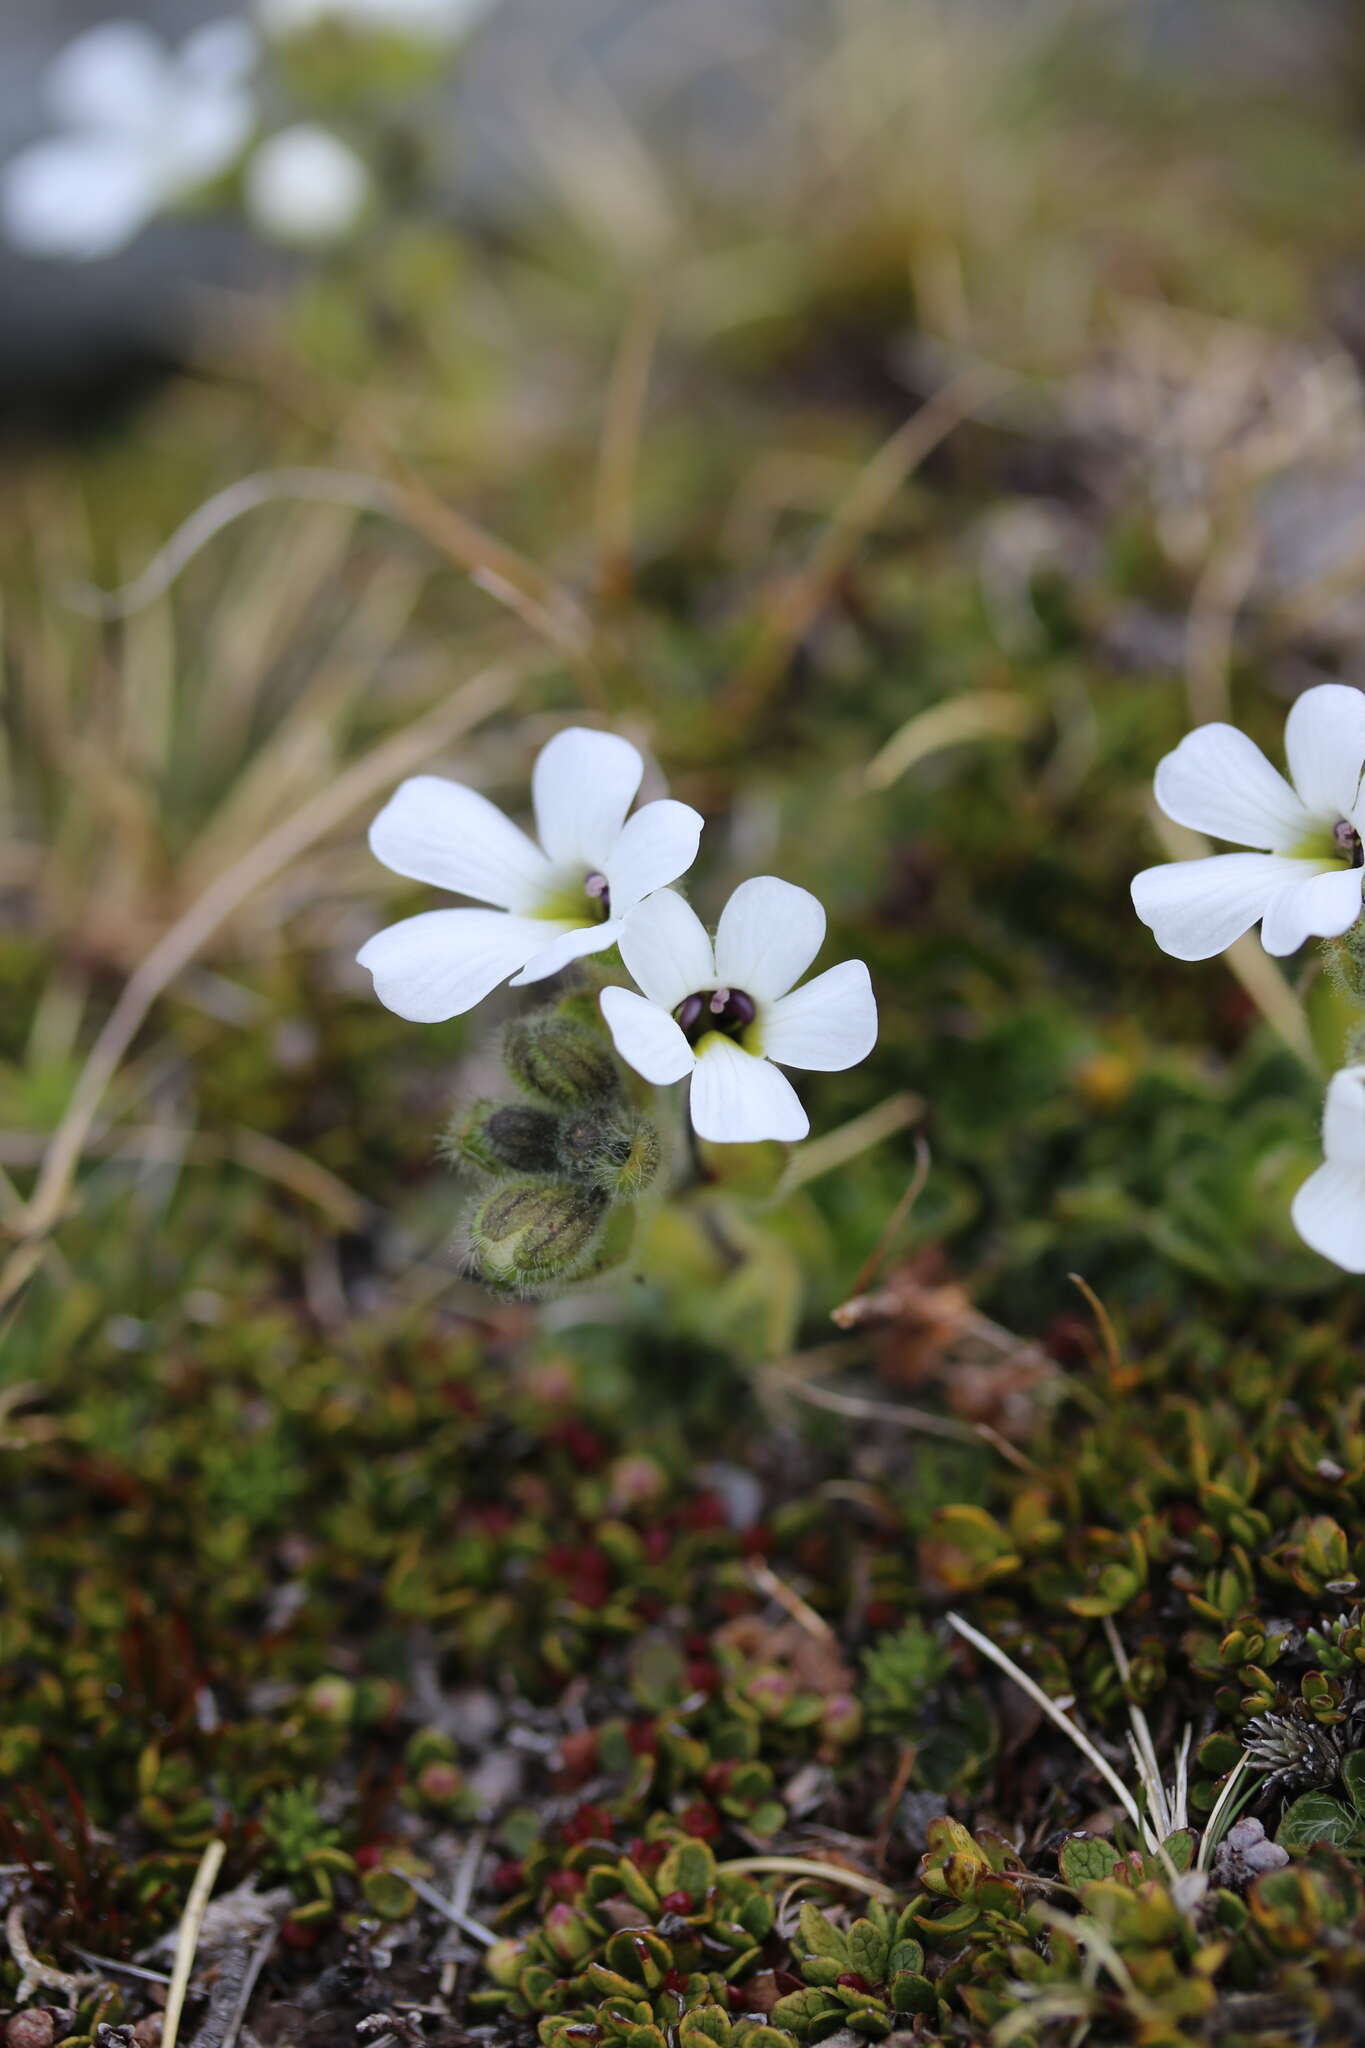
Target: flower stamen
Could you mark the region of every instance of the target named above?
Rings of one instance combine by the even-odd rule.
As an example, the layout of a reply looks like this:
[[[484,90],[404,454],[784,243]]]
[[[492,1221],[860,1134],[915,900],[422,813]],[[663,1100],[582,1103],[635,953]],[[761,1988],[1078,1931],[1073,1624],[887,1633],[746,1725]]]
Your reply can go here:
[[[757,1003],[743,990],[722,986],[713,990],[696,992],[686,997],[673,1014],[689,1043],[694,1044],[713,1030],[738,1041],[757,1015]]]
[[[597,908],[600,922],[605,922],[609,920],[611,912],[610,899],[610,888],[607,876],[599,871],[592,871],[585,877],[584,892]]]

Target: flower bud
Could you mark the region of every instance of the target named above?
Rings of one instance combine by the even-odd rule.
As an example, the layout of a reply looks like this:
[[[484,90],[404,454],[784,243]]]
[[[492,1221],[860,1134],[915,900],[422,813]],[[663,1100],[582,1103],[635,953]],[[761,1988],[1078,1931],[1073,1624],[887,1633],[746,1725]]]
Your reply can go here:
[[[585,1107],[615,1098],[619,1087],[618,1069],[609,1046],[595,1031],[556,1010],[545,1010],[517,1021],[509,1028],[504,1041],[504,1060],[510,1074],[524,1090],[559,1108],[569,1109]]]
[[[334,1723],[339,1726],[349,1724],[355,1712],[356,1700],[356,1688],[349,1680],[338,1674],[324,1674],[310,1684],[304,1696],[305,1705],[309,1714],[317,1719]]]
[[[626,1112],[583,1111],[564,1120],[559,1132],[560,1157],[566,1169],[608,1195],[633,1201],[651,1184],[659,1167],[661,1148],[657,1127],[648,1119]]]
[[[526,1946],[524,1941],[505,1936],[491,1945],[485,1952],[483,1959],[484,1970],[494,1983],[506,1988],[515,1988],[525,1962]]]
[[[479,1101],[473,1104],[451,1127],[448,1149],[457,1157],[491,1175],[553,1173],[557,1168],[558,1119],[549,1111],[528,1104]]]
[[[493,1285],[515,1290],[573,1277],[592,1251],[608,1204],[595,1190],[558,1183],[519,1181],[498,1190],[476,1210],[470,1227],[471,1247],[480,1275]]]

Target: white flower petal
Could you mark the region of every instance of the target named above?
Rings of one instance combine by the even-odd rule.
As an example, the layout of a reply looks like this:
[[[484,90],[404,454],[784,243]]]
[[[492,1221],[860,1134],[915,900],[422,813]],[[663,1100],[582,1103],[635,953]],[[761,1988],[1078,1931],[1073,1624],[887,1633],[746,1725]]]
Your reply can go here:
[[[269,239],[299,248],[321,247],[344,238],[355,227],[365,209],[372,188],[369,171],[359,156],[330,132],[316,124],[302,123],[289,127],[260,144],[248,162],[244,190],[247,209],[254,226]]]
[[[1301,842],[1315,821],[1293,790],[1252,741],[1231,725],[1216,723],[1197,728],[1160,762],[1155,777],[1155,795],[1162,810],[1174,821],[1220,839],[1263,850],[1286,851]]]
[[[231,17],[207,22],[188,36],[180,47],[178,63],[184,75],[199,85],[233,86],[245,83],[254,68],[259,52],[258,38],[248,22]]]
[[[766,1059],[746,1053],[738,1044],[716,1032],[701,1040],[691,1083],[690,1114],[698,1135],[713,1143],[744,1143],[768,1140],[797,1141],[808,1135],[809,1120],[787,1077]]]
[[[1309,688],[1295,701],[1288,715],[1285,732],[1286,755],[1293,783],[1308,811],[1321,819],[1351,818],[1360,799],[1362,774],[1365,769],[1365,693],[1346,684],[1328,683]]]
[[[636,748],[618,735],[570,727],[555,735],[539,753],[533,772],[532,793],[539,841],[553,861],[604,871],[643,776],[643,762]]]
[[[812,963],[823,942],[826,926],[825,911],[817,899],[805,890],[770,876],[751,879],[735,890],[722,912],[716,935],[716,970],[721,984],[739,988],[760,1001],[770,1001],[785,994]]]
[[[442,909],[422,913],[385,929],[369,940],[356,957],[373,975],[376,995],[395,1014],[414,1022],[439,1022],[467,1012],[523,964],[545,940],[545,922],[485,909]]]
[[[1265,909],[1261,929],[1262,944],[1267,952],[1279,957],[1296,951],[1309,937],[1335,937],[1348,929],[1360,916],[1362,897],[1362,870],[1334,866],[1313,871],[1314,864],[1303,860],[1292,865],[1308,872],[1279,888]]]
[[[195,89],[185,94],[175,109],[164,136],[161,150],[162,176],[167,198],[189,193],[220,175],[237,157],[250,137],[255,117],[251,95],[244,89]]]
[[[531,911],[542,902],[552,880],[550,865],[535,844],[486,798],[463,785],[435,776],[418,776],[402,783],[370,827],[369,844],[376,857],[393,872],[515,911]]]
[[[1365,1273],[1365,1167],[1351,1167],[1329,1162],[1318,1168],[1295,1194],[1291,1212],[1295,1228],[1310,1247],[1350,1273]]]
[[[618,942],[623,928],[624,920],[613,919],[597,925],[564,930],[553,942],[534,955],[512,982],[512,986],[524,986],[547,978],[580,958],[606,950]],[[544,928],[548,931],[554,927],[547,923]]]
[[[1329,1163],[1365,1169],[1365,1065],[1355,1065],[1340,1070],[1333,1075],[1327,1090],[1323,1119],[1323,1145]]]
[[[1263,853],[1234,853],[1156,866],[1135,876],[1131,885],[1132,899],[1139,918],[1151,928],[1159,946],[1172,957],[1198,961],[1215,956],[1255,924],[1278,891],[1298,878],[1302,868],[1314,865]]]
[[[73,127],[143,135],[154,134],[174,96],[172,59],[166,47],[150,29],[136,21],[115,19],[74,38],[53,61],[44,80],[44,98],[54,118]]]
[[[627,820],[605,865],[613,916],[624,916],[646,896],[682,876],[694,862],[704,820],[694,809],[676,800],[662,799],[645,804]]]
[[[141,149],[113,136],[71,136],[40,143],[18,154],[0,172],[0,218],[7,241],[29,255],[72,261],[89,261],[109,256],[130,243],[154,215],[161,197],[154,168]]]
[[[609,987],[602,992],[600,1004],[618,1052],[636,1072],[655,1085],[665,1085],[683,1078],[696,1064],[695,1056],[682,1031],[668,1011],[621,987]]]
[[[633,979],[649,998],[666,1011],[672,1011],[687,995],[716,986],[715,963],[710,939],[696,914],[678,893],[667,889],[655,892],[628,915],[619,943],[623,960]]]
[[[854,1066],[868,1055],[876,1041],[878,1020],[876,1003],[866,965],[860,961],[848,961],[831,968],[763,1009],[759,1018],[763,1055],[781,1064],[807,1070],[836,1071]]]

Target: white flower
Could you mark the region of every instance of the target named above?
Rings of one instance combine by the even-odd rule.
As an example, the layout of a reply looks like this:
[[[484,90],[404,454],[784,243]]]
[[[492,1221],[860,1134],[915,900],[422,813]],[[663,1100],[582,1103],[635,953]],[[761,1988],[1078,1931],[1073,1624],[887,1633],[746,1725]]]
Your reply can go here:
[[[601,1005],[619,1054],[647,1080],[664,1085],[691,1075],[690,1114],[698,1135],[714,1142],[797,1141],[809,1132],[808,1118],[780,1065],[823,1071],[846,1069],[866,1058],[877,1038],[877,1013],[868,970],[862,961],[844,961],[799,988],[794,986],[816,956],[825,936],[826,914],[814,895],[768,875],[737,887],[721,915],[714,945],[693,910],[671,889],[654,895],[629,917],[620,941],[621,956],[643,995],[616,986],[602,991]]]
[[[699,813],[674,799],[653,800],[626,818],[643,776],[643,761],[630,742],[611,734],[570,727],[545,745],[534,766],[532,793],[539,845],[475,791],[439,777],[421,776],[404,782],[371,826],[369,844],[379,860],[400,875],[470,896],[496,909],[440,909],[422,913],[377,933],[357,955],[387,1007],[411,1021],[434,1023],[464,1013],[511,975],[517,986],[545,978],[575,959],[611,946],[621,938],[626,917],[647,895],[684,874],[695,858],[702,822]]]
[[[298,247],[318,247],[343,239],[357,224],[372,190],[369,171],[360,157],[328,130],[314,124],[297,124],[269,138],[253,153],[246,170],[244,191],[248,216],[259,231],[271,239]]]
[[[1190,733],[1158,766],[1154,787],[1160,808],[1179,824],[1259,851],[1223,854],[1151,868],[1133,878],[1132,895],[1135,909],[1167,953],[1184,960],[1209,959],[1261,920],[1262,945],[1272,955],[1292,954],[1309,936],[1334,937],[1346,931],[1360,915],[1362,903],[1362,773],[1365,769],[1365,693],[1330,682],[1305,691],[1290,709],[1284,738],[1292,788],[1250,739],[1229,724],[1208,724]]]
[[[162,208],[196,191],[228,169],[241,152],[253,126],[254,110],[248,79],[256,54],[255,38],[246,23],[228,20],[207,25],[173,52],[147,27],[131,21],[111,21],[75,39],[56,59],[45,80],[44,100],[63,132],[20,152],[0,172],[0,214],[8,240],[30,254],[76,260],[106,257],[126,245]]]
[[[1323,1120],[1324,1163],[1307,1179],[1294,1198],[1292,1215],[1295,1226],[1309,1246],[1351,1273],[1365,1273],[1365,1064],[1339,1070],[1328,1085]]]
[[[322,21],[336,22],[369,33],[387,33],[430,42],[450,41],[468,31],[492,6],[495,0],[257,0],[257,14],[268,33],[285,38],[308,31]]]

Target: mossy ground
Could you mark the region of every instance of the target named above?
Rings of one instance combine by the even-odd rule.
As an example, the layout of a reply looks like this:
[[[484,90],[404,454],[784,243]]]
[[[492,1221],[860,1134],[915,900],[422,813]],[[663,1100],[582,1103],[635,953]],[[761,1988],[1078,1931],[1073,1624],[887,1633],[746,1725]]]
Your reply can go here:
[[[203,1846],[226,1844],[220,1895],[256,1885],[276,1926],[243,2036],[267,2043],[355,2038],[611,2040],[862,2037],[1120,2042],[1358,2041],[1365,1913],[1345,1756],[1361,1746],[1365,1517],[1360,1294],[1293,1239],[1287,1201],[1316,1160],[1321,1061],[1339,1052],[1342,1000],[1306,960],[1283,983],[1255,954],[1192,968],[1163,959],[1129,910],[1129,876],[1160,853],[1148,813],[1151,767],[1192,719],[1233,712],[1268,746],[1305,675],[1360,676],[1353,573],[1334,507],[1365,454],[1350,308],[1355,247],[1330,196],[1358,189],[1361,147],[1346,67],[1299,95],[1201,107],[1084,49],[1000,51],[943,37],[962,121],[930,192],[901,159],[834,63],[804,114],[845,149],[805,216],[797,180],[735,219],[681,198],[661,283],[581,215],[524,245],[449,251],[415,231],[317,284],[284,324],[86,445],[25,462],[5,495],[13,593],[5,703],[0,1188],[26,1278],[5,1312],[0,1420],[0,1885],[44,1965],[82,1978],[33,1985],[10,1953],[0,1990],[73,2010],[76,2037],[148,2014],[160,1994],[114,1968],[174,1932]],[[495,1302],[458,1268],[462,1190],[437,1153],[455,1105],[489,1093],[491,1015],[419,1029],[380,1009],[351,958],[397,901],[363,848],[363,820],[402,772],[447,766],[514,804],[536,742],[585,713],[642,735],[712,829],[690,893],[711,914],[745,872],[779,871],[829,905],[829,959],[866,957],[883,1007],[880,1044],[863,1068],[805,1084],[817,1138],[794,1158],[714,1156],[702,1191],[659,1201],[621,1277],[544,1307]],[[1250,1809],[1270,1831],[1307,1786],[1336,1803],[1334,1840],[1261,1877],[1225,1862],[1202,1897],[1139,1842],[1101,1776],[943,1617],[952,1608],[1063,1698],[1130,1784],[1127,1705],[1144,1708],[1168,1782],[1191,1730],[1189,1821],[1200,1828],[1258,1716],[1295,1752]],[[149,610],[104,628],[70,607],[73,576],[124,577],[200,498],[251,469],[302,464],[385,476],[397,519],[285,504],[226,530]],[[36,1241],[19,1210],[129,973],[185,918],[196,934],[93,1104],[77,1170]],[[932,452],[888,443],[945,362],[1001,364]],[[185,2038],[222,2039],[235,1960],[258,1939],[247,1911],[207,1934]],[[343,785],[356,794],[210,920],[195,908],[286,820]],[[413,1877],[511,1941],[490,1973]],[[711,1867],[793,1855],[827,1868],[795,1895],[790,1872]],[[648,399],[634,420],[631,366],[654,335]],[[1107,1841],[1089,1864],[1058,1852],[1076,1830]]]

